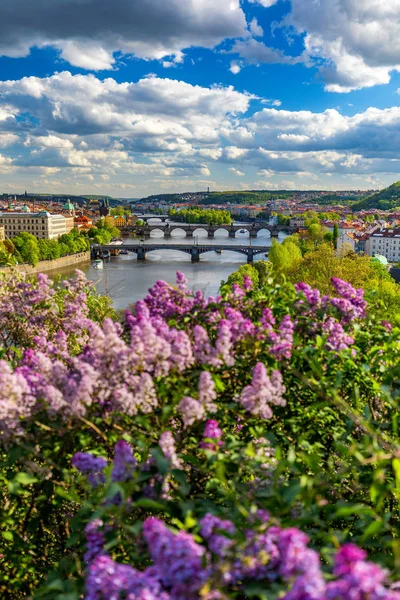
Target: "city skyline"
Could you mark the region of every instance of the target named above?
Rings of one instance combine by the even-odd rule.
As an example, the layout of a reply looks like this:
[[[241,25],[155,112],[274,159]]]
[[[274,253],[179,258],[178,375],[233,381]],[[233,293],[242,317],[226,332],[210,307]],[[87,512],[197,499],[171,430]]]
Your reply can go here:
[[[163,0],[102,0],[42,0],[39,4],[17,0],[0,6],[0,174],[2,191],[86,194],[91,192],[119,197],[142,197],[150,194],[218,189],[367,189],[384,187],[400,178],[399,146],[400,142],[400,43],[397,34],[400,23],[400,0],[364,0],[314,0],[217,0]]]

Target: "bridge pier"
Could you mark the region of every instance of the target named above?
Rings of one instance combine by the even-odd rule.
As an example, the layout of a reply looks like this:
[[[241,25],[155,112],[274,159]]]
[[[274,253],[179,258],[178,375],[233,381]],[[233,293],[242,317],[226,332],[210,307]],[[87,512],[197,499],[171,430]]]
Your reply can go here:
[[[138,248],[137,253],[137,260],[144,261],[146,258],[146,254],[144,248]]]
[[[215,236],[215,232],[212,230],[208,230],[208,238],[214,238]]]
[[[187,232],[186,230],[186,237],[191,237],[192,239],[193,235],[193,231],[192,230],[188,230]]]
[[[234,229],[230,229],[229,232],[229,238],[235,238],[236,236],[236,230]]]
[[[171,237],[171,232],[168,230],[164,230],[164,238],[166,239],[170,239]]]
[[[253,250],[251,247],[247,252],[247,262],[249,263],[253,263],[254,261],[254,255]]]
[[[250,231],[250,238],[257,238],[257,231]]]
[[[193,247],[192,249],[191,247],[191,259],[192,263],[197,262],[199,262],[200,258],[200,255],[199,250],[197,247]]]
[[[271,233],[271,237],[274,238],[278,238],[279,236],[279,230],[273,230],[269,233]]]

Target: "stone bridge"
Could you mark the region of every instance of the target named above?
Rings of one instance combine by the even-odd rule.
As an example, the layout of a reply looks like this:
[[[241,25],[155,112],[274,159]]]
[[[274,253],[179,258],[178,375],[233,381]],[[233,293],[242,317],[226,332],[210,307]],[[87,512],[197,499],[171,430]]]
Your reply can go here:
[[[248,233],[251,238],[257,238],[258,233],[263,230],[268,230],[272,237],[277,237],[281,231],[289,233],[294,233],[298,230],[296,226],[282,225],[271,225],[267,223],[250,224],[242,225],[235,224],[229,225],[186,224],[184,223],[158,223],[156,224],[147,224],[144,226],[137,226],[133,225],[121,229],[121,235],[133,235],[144,238],[149,237],[152,231],[162,231],[165,238],[171,238],[174,231],[183,230],[187,237],[193,237],[195,231],[206,231],[209,238],[214,238],[217,231],[222,230],[227,231],[230,238],[235,238],[238,231],[244,231]]]
[[[252,263],[256,255],[262,254],[266,255],[269,252],[270,246],[260,246],[230,245],[226,244],[212,245],[206,245],[198,244],[194,245],[184,244],[158,244],[138,243],[136,244],[125,244],[118,249],[124,249],[136,254],[138,260],[146,260],[146,253],[156,250],[177,250],[190,255],[192,262],[198,262],[200,259],[200,255],[209,252],[226,250],[236,252],[247,256],[247,262]],[[105,250],[115,250],[115,245],[96,245],[91,248],[93,258],[101,252]]]

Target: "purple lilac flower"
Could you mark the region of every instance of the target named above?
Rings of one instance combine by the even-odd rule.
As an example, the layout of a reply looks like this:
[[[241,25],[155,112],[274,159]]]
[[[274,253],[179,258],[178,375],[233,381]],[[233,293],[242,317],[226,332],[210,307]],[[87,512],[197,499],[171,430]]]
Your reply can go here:
[[[229,536],[236,534],[236,526],[230,521],[221,519],[209,513],[200,520],[200,534],[206,542],[210,551],[220,557],[226,556],[226,555],[233,544],[233,540]],[[221,532],[227,532],[228,536],[225,535]]]
[[[27,379],[24,375],[23,371],[17,369],[14,373],[6,361],[0,360],[0,433],[4,438],[12,434],[20,432],[20,422],[22,417],[28,417],[32,414],[36,400]]]
[[[258,362],[253,371],[253,376],[252,383],[244,388],[240,396],[240,403],[244,408],[255,416],[259,416],[264,419],[268,419],[272,417],[272,411],[269,404],[284,406],[287,404],[283,396],[285,389],[282,380],[282,376],[280,372],[276,370],[269,376],[263,363]]]
[[[103,526],[103,522],[99,519],[94,519],[88,523],[85,529],[86,545],[86,551],[84,555],[84,559],[85,563],[90,563],[99,556],[105,554],[104,546],[105,544],[105,539],[104,534],[102,530]]]
[[[214,420],[208,420],[206,424],[205,429],[203,434],[203,438],[208,439],[212,439],[213,443],[204,441],[200,443],[200,447],[205,449],[216,450],[224,444],[221,440],[223,433],[219,426],[218,421]]]
[[[192,425],[195,421],[203,419],[205,414],[205,409],[203,405],[197,400],[191,397],[184,397],[180,402],[178,409],[182,417],[185,427]]]
[[[217,405],[213,402],[217,399],[217,395],[215,391],[214,382],[211,375],[208,371],[203,371],[200,376],[199,381],[198,391],[199,395],[199,401],[204,407],[206,412],[217,412]]]
[[[215,346],[215,349],[217,361],[214,361],[214,363],[219,362],[220,364],[224,364],[228,366],[233,366],[234,362],[233,351],[233,345],[232,338],[231,325],[229,321],[222,319],[219,324],[218,334]]]
[[[137,466],[137,462],[133,454],[131,446],[125,440],[121,440],[116,443],[114,450],[114,454],[113,467],[111,477],[114,482],[122,482],[130,480]]]
[[[108,555],[100,555],[90,564],[85,584],[86,594],[84,600],[119,600],[123,598],[129,598],[129,600],[172,600],[169,594],[163,590],[159,581],[153,572],[152,568],[147,569],[143,572],[138,571],[130,566],[116,563]]]
[[[326,596],[328,600],[337,600],[338,598],[345,600],[362,600],[366,598],[373,600],[377,600],[381,598],[387,598],[388,591],[385,589],[384,584],[388,573],[378,565],[365,561],[366,553],[353,544],[347,544],[342,547],[335,556],[334,574],[340,578],[338,580],[328,583]]]
[[[88,453],[77,452],[72,459],[72,464],[83,474],[88,476],[88,481],[94,488],[105,482],[105,475],[103,472],[107,464],[107,460],[102,457],[97,457]]]
[[[177,534],[172,533],[163,522],[156,518],[147,518],[143,526],[143,534],[148,546],[150,554],[153,560],[155,570],[160,580],[166,588],[171,589],[171,597],[189,598],[190,594],[197,593],[204,584],[209,575],[209,570],[202,565],[205,557],[205,549],[194,541],[193,536],[182,531]]]
[[[246,275],[243,279],[243,288],[246,292],[247,291],[251,290],[253,286],[253,282],[251,278],[250,277]]]
[[[296,291],[298,295],[302,294],[305,298],[306,302],[313,312],[320,307],[321,303],[321,298],[319,290],[311,288],[312,287],[302,281],[294,286]],[[298,306],[304,304],[303,300],[299,300]]]
[[[327,336],[326,348],[329,350],[333,350],[339,352],[346,349],[350,346],[354,344],[354,338],[351,336],[346,334],[341,324],[332,317],[330,317],[322,323],[322,330]]]
[[[271,332],[268,336],[269,341],[273,344],[269,351],[278,360],[283,358],[290,359],[291,357],[293,342],[294,324],[288,314],[282,320],[281,324],[279,325],[278,332]]]
[[[364,298],[364,289],[355,289],[348,283],[338,278],[331,278],[332,283],[336,290],[342,298],[331,298],[330,303],[340,312],[345,323],[351,322],[352,320],[365,317],[365,311],[367,304]]]
[[[182,469],[182,461],[178,457],[176,450],[175,439],[170,431],[166,431],[160,436],[159,443],[161,449],[164,455],[170,462],[172,468],[177,469]]]

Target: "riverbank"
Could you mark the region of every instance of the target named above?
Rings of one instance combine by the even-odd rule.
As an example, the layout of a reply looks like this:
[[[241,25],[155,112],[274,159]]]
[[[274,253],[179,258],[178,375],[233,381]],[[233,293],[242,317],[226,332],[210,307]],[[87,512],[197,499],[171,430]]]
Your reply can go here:
[[[53,260],[40,261],[35,267],[27,264],[22,264],[11,267],[0,268],[0,272],[8,273],[12,271],[16,271],[28,274],[35,274],[43,272],[52,271],[63,268],[76,266],[87,263],[90,263],[90,251],[86,251],[75,254],[66,256]]]

